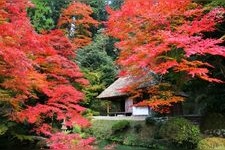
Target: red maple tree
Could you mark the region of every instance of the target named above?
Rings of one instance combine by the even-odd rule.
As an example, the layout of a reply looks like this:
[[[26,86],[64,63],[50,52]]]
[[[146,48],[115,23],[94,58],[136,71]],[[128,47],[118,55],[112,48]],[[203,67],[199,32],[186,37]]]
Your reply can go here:
[[[50,33],[41,35],[36,33],[27,17],[26,8],[32,6],[28,0],[15,0],[12,2],[8,0],[1,0],[0,5],[0,87],[1,101],[4,101],[10,107],[6,111],[9,118],[18,122],[26,122],[32,125],[34,131],[38,134],[49,136],[54,139],[54,135],[58,136],[53,132],[52,123],[65,121],[66,126],[71,127],[75,124],[86,128],[89,124],[88,120],[83,117],[82,112],[86,109],[78,105],[83,98],[83,94],[75,88],[75,85],[85,85],[89,82],[83,78],[83,75],[76,63],[71,60],[75,57],[73,45],[68,38],[65,37],[63,31],[59,30],[51,31]],[[87,139],[86,145],[87,144],[94,140]],[[82,139],[78,135],[74,135],[78,139]],[[81,142],[85,144],[85,140]],[[60,144],[56,142],[55,144]]]
[[[112,10],[108,7],[109,19],[107,22],[107,33],[120,40],[115,44],[120,50],[120,54],[118,59],[118,63],[121,67],[122,73],[134,76],[144,76],[152,70],[154,73],[163,75],[172,72],[182,72],[186,73],[191,77],[197,77],[210,82],[215,82],[222,83],[222,81],[209,75],[209,69],[214,67],[196,56],[215,55],[225,57],[225,47],[220,45],[223,41],[219,39],[207,38],[204,33],[214,31],[216,24],[222,22],[225,11],[223,8],[205,8],[198,4],[194,3],[190,0],[125,0],[124,4],[120,10]],[[181,101],[181,99],[176,101]]]
[[[88,44],[91,42],[92,38],[91,39],[92,33],[89,31],[91,27],[99,25],[98,24],[98,22],[91,17],[91,15],[93,12],[90,6],[87,5],[83,3],[77,2],[72,2],[67,8],[63,10],[61,15],[59,19],[58,26],[60,29],[64,29],[64,31],[68,36],[73,44],[73,45],[75,48],[79,48]],[[74,28],[74,32],[71,36],[70,33],[71,28]]]

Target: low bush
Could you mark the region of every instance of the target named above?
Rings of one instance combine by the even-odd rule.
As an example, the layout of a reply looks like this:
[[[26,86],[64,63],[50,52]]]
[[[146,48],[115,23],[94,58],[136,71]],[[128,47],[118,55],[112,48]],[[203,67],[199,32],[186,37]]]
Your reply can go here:
[[[108,120],[92,120],[92,125],[90,129],[89,130],[85,129],[85,132],[94,137],[98,140],[103,140],[108,139],[111,135],[112,122]]]
[[[90,109],[86,109],[83,113],[84,116],[88,118],[94,116],[98,116],[101,114],[98,112]]]
[[[198,145],[197,149],[200,150],[225,150],[225,140],[224,138],[212,137],[210,138],[206,138],[202,140],[198,143]]]
[[[152,117],[146,117],[145,120],[146,125],[155,125],[157,123],[155,119]]]
[[[112,126],[112,132],[114,133],[121,132],[129,128],[130,126],[130,122],[126,120],[121,120],[123,121],[120,121],[116,123]]]
[[[136,140],[137,142],[137,137],[134,135],[130,135],[126,137],[125,137],[123,141],[123,144],[126,145],[133,145],[133,146],[137,145]]]
[[[200,139],[200,131],[198,127],[189,121],[183,118],[174,118],[169,120],[164,124],[162,125],[159,131],[160,136],[167,139],[171,141],[177,145],[182,146],[188,148],[193,148],[196,146]]]
[[[141,124],[137,124],[135,125],[134,126],[134,130],[137,134],[138,133],[141,131],[142,127],[142,125]]]

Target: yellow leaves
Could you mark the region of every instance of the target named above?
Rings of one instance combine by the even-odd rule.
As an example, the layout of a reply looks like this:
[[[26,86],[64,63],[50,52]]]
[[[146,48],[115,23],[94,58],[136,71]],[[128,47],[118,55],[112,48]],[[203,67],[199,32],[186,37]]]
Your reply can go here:
[[[11,98],[11,97],[8,92],[9,91],[6,91],[2,89],[0,89],[0,102],[6,102],[10,100]]]
[[[38,90],[42,89],[42,88],[47,86],[48,84],[47,79],[46,81],[46,76],[43,74],[42,74],[35,72],[31,71],[33,72],[30,72],[27,74],[29,82],[30,82],[30,86],[32,86],[29,88]]]

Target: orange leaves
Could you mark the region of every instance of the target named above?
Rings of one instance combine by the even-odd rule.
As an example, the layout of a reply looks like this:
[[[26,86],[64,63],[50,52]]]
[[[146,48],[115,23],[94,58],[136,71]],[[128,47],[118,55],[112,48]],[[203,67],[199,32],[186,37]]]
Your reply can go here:
[[[76,2],[74,2],[70,4],[67,8],[68,9],[64,9],[61,15],[60,20],[58,24],[59,27],[60,25],[60,27],[66,24],[73,22],[72,16],[77,16],[78,18],[78,20],[76,21],[78,24],[78,25],[82,24],[86,25],[91,24],[96,24],[98,23],[89,16],[93,13],[93,12],[91,8],[88,6],[82,3]],[[88,21],[89,19],[90,21],[90,22]]]
[[[148,106],[152,109],[157,112],[164,113],[169,113],[169,106],[170,108],[173,104],[184,101],[184,97],[180,96],[173,91],[173,87],[170,84],[166,83],[159,83],[161,84],[154,85],[148,88],[148,93],[150,97],[149,99],[145,99],[142,101],[134,105],[137,106]]]
[[[164,74],[168,73],[168,71],[169,69],[174,67],[178,65],[177,61],[175,60],[168,60],[168,61],[160,63],[160,65],[156,65],[155,67],[151,67],[153,68],[151,69],[155,71],[155,73]]]
[[[154,97],[149,100],[145,100],[135,105],[138,106],[148,106],[155,111],[161,113],[170,113],[170,107],[171,107],[176,103],[184,101],[184,98],[180,96],[172,96],[166,99],[163,99],[155,97]]]
[[[6,4],[6,0],[1,0],[0,3],[0,24],[4,23],[6,20],[8,14],[7,13],[4,8],[4,7]]]
[[[66,34],[70,37],[72,43],[75,49],[77,49],[89,44],[91,41],[91,32],[89,31],[92,26],[97,26],[98,24],[98,22],[91,17],[91,15],[93,12],[91,8],[91,7],[79,2],[72,2],[67,8],[63,10],[60,19],[59,17],[58,27],[65,30]]]

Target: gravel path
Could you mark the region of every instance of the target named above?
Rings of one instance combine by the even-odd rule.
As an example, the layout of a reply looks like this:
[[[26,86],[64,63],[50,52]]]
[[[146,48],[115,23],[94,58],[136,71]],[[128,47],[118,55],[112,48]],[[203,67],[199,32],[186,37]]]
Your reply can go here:
[[[148,116],[121,116],[117,115],[119,116],[94,116],[93,119],[96,120],[130,120],[141,121],[146,120],[144,119]]]

